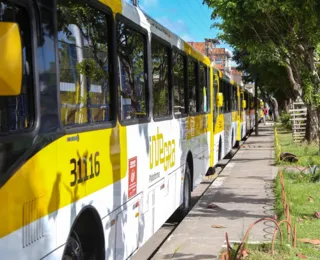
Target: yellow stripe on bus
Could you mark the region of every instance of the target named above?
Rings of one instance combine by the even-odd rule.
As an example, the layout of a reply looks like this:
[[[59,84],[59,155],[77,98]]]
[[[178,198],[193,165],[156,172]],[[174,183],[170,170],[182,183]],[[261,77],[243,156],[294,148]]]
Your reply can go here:
[[[127,170],[127,153],[126,128],[118,125],[115,128],[69,135],[64,136],[45,147],[26,162],[8,181],[0,190],[0,195],[2,202],[0,209],[0,216],[1,220],[0,229],[0,237],[3,237],[38,219],[56,211],[120,180],[126,176]],[[85,179],[85,166],[86,164],[88,180],[79,182],[79,163],[81,163],[81,178]],[[75,185],[71,186],[74,181],[76,181]]]
[[[216,125],[215,124],[215,129],[214,133],[216,134],[224,130],[224,114],[219,114],[217,118]]]
[[[194,49],[189,44],[184,42],[184,50],[187,54],[204,63],[205,65],[210,66],[211,62],[210,64],[210,59],[206,56],[199,52]]]
[[[186,119],[186,123],[187,139],[188,140],[206,133],[209,132],[209,115],[207,114],[203,115],[200,115],[187,117]]]
[[[122,1],[120,0],[98,0],[102,3],[108,6],[112,9],[113,13],[122,13]]]
[[[209,98],[211,102],[209,102],[210,105],[208,109],[209,109],[209,117],[208,119],[210,123],[209,125],[210,137],[210,166],[213,166],[214,164],[214,140],[213,121],[213,112],[214,114],[213,108],[214,104],[212,104],[213,99],[214,101],[213,84],[213,76],[214,72],[212,67],[211,66],[209,71],[210,73],[210,94]]]

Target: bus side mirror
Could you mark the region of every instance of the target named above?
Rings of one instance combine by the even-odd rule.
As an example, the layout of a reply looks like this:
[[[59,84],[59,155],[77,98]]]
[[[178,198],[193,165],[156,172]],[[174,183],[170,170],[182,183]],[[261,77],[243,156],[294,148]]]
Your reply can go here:
[[[5,22],[0,22],[0,48],[1,52],[0,63],[0,96],[15,96],[20,95],[22,87],[22,47],[19,27],[17,23]]]
[[[242,100],[242,108],[245,109],[246,107],[246,100]]]
[[[217,93],[217,98],[216,96],[217,102],[217,107],[220,108],[223,106],[223,94],[221,93]]]

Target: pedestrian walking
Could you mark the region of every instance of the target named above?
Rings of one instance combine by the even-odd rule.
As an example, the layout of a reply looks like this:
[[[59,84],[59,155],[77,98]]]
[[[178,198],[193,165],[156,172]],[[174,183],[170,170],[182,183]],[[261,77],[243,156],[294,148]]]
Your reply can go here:
[[[271,107],[269,109],[269,117],[272,122],[273,120],[273,111]]]
[[[265,105],[263,112],[264,112],[264,124],[266,125],[267,118],[268,112],[268,110]]]

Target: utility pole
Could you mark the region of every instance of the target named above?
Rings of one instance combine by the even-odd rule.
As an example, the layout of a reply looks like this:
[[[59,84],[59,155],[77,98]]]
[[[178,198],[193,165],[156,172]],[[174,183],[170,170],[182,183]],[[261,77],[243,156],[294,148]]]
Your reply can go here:
[[[258,123],[259,111],[258,98],[257,100],[258,96],[258,79],[256,76],[255,85],[255,135],[258,136]]]
[[[211,54],[210,56],[209,54],[209,50],[210,48],[210,53],[212,52],[212,48],[215,48],[216,44],[219,44],[220,43],[218,39],[212,38],[205,38],[205,42],[206,56],[209,57],[209,58],[212,64],[213,61],[211,60],[212,58]],[[212,46],[210,47],[209,48],[209,43]]]

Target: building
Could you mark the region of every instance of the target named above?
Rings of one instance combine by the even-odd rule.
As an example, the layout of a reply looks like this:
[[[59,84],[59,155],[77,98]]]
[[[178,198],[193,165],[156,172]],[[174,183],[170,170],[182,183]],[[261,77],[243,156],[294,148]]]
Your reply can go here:
[[[206,39],[206,41],[204,42],[188,42],[189,44],[207,56],[208,56],[211,61],[212,65],[213,65],[220,70],[230,77],[232,76],[231,71],[231,66],[232,52],[225,48],[217,48],[216,45],[218,41],[210,39]]]
[[[231,67],[231,76],[234,81],[239,85],[241,86],[243,85],[242,78],[243,73],[242,72],[237,70],[236,67]]]

